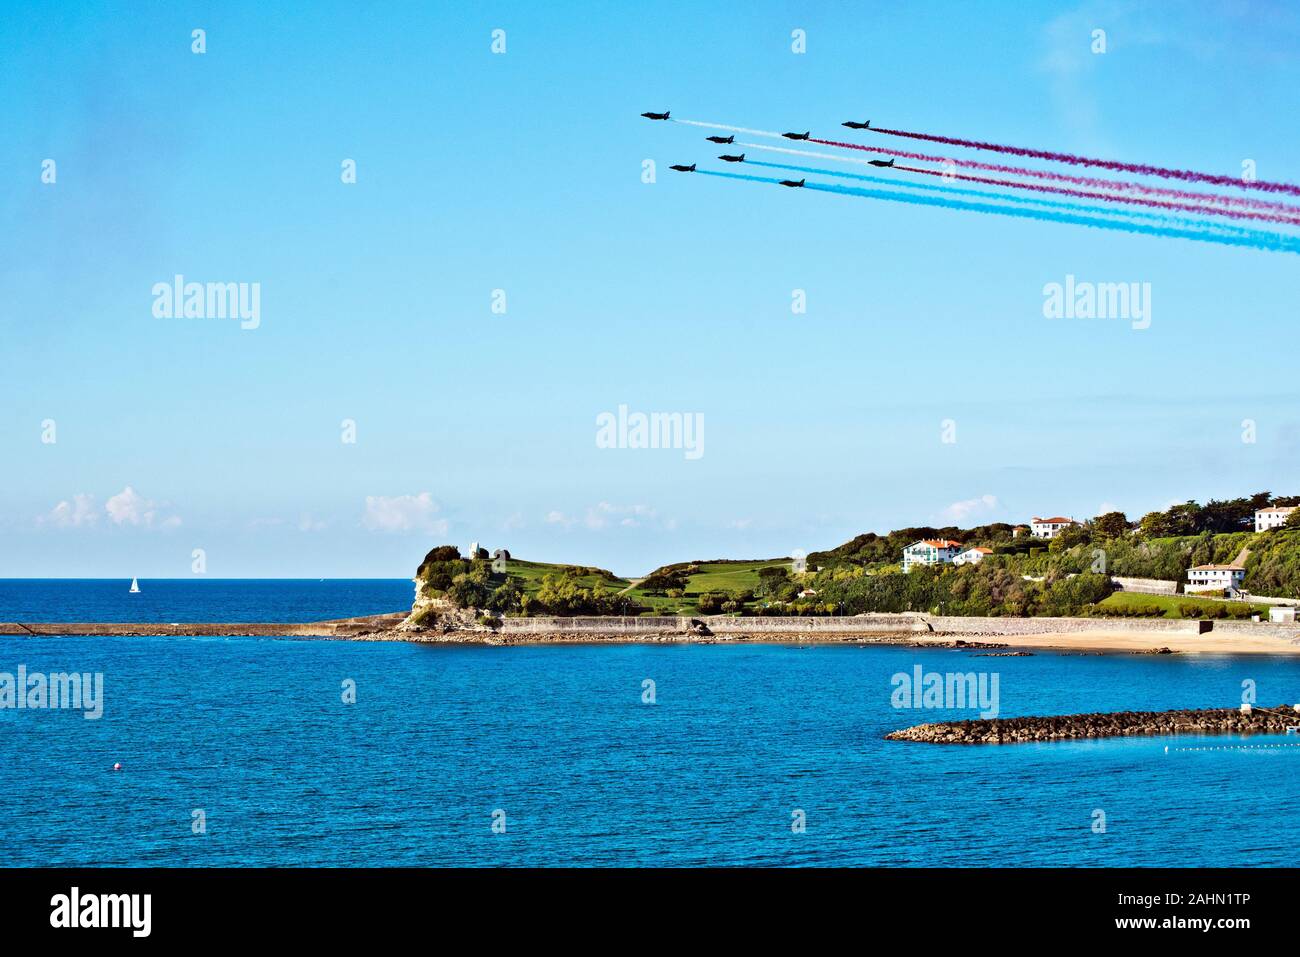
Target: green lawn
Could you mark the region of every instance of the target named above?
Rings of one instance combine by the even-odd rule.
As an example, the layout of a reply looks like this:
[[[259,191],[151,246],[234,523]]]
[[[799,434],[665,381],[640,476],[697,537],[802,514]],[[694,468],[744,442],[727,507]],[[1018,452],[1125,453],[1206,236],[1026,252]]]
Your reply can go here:
[[[506,574],[520,580],[526,593],[535,593],[541,585],[541,580],[545,575],[564,572],[579,567],[561,564],[535,562],[520,560],[513,558],[507,560]],[[620,578],[602,568],[579,576],[580,583],[585,587],[593,587],[598,584],[603,584],[606,589],[616,591],[623,589],[629,584],[628,580]]]
[[[1162,609],[1164,618],[1181,618],[1179,611],[1180,606],[1189,604],[1197,606],[1205,617],[1211,617],[1215,610],[1225,605],[1237,606],[1239,604],[1180,595],[1174,596],[1153,595],[1128,592],[1115,592],[1097,605],[1100,610],[1153,606]],[[1268,616],[1268,605],[1250,605],[1252,613],[1258,613],[1266,620]]]
[[[627,593],[642,605],[652,608],[655,615],[694,615],[699,613],[695,598],[706,592],[732,592],[756,589],[759,583],[759,569],[771,567],[790,567],[791,559],[777,559],[742,561],[712,561],[681,564],[690,565],[696,569],[688,578],[684,596],[680,598],[646,594],[640,587],[634,587]]]

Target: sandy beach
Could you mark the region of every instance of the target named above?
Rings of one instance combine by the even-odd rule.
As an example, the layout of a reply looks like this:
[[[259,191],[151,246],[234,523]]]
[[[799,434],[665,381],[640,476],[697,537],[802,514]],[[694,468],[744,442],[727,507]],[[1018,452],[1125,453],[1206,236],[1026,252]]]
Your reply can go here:
[[[1242,655],[1300,655],[1300,643],[1263,635],[1219,634],[1188,635],[1164,633],[1125,632],[1116,630],[1067,633],[1051,633],[1016,635],[982,636],[983,640],[1005,645],[1010,649],[1067,651],[1081,653],[1155,653],[1162,649],[1181,654]],[[940,644],[953,640],[951,635],[937,636],[913,636],[917,645]]]

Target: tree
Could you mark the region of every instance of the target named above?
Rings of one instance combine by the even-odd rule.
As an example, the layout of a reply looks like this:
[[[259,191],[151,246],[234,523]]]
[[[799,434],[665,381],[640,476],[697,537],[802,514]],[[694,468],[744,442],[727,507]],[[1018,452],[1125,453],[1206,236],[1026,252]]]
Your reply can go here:
[[[1127,534],[1130,529],[1130,524],[1125,513],[1118,511],[1111,511],[1096,518],[1093,524],[1094,535],[1099,538],[1118,538]]]

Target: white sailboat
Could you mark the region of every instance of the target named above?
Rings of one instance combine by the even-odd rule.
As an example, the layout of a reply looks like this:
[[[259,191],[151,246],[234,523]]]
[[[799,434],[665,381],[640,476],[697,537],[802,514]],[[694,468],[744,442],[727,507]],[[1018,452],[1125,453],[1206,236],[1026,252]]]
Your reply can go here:
[[[137,578],[133,577],[129,591],[129,593],[133,594],[140,593],[140,589]]]

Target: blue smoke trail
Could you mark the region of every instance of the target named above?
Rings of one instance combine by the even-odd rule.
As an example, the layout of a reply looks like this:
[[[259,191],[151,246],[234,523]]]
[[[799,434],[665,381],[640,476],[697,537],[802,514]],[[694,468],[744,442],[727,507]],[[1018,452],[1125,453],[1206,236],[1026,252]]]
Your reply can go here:
[[[1300,253],[1300,238],[1260,231],[1239,235],[1144,224],[1125,220],[1099,218],[1068,213],[903,193],[828,184],[810,183],[804,188],[835,194],[1007,216],[1171,238],[1179,238],[1273,251]],[[779,185],[780,179],[700,169],[697,174]]]
[[[1004,200],[1010,202],[1043,206],[1110,216],[1135,218],[1158,222],[1172,223],[1193,227],[1207,227],[1240,235],[1250,235],[1260,231],[1234,224],[1125,208],[1115,208],[1007,193],[1003,194],[961,187],[945,186],[847,172],[746,159],[745,164],[810,174],[844,178],[903,188],[975,197],[987,200]]]

